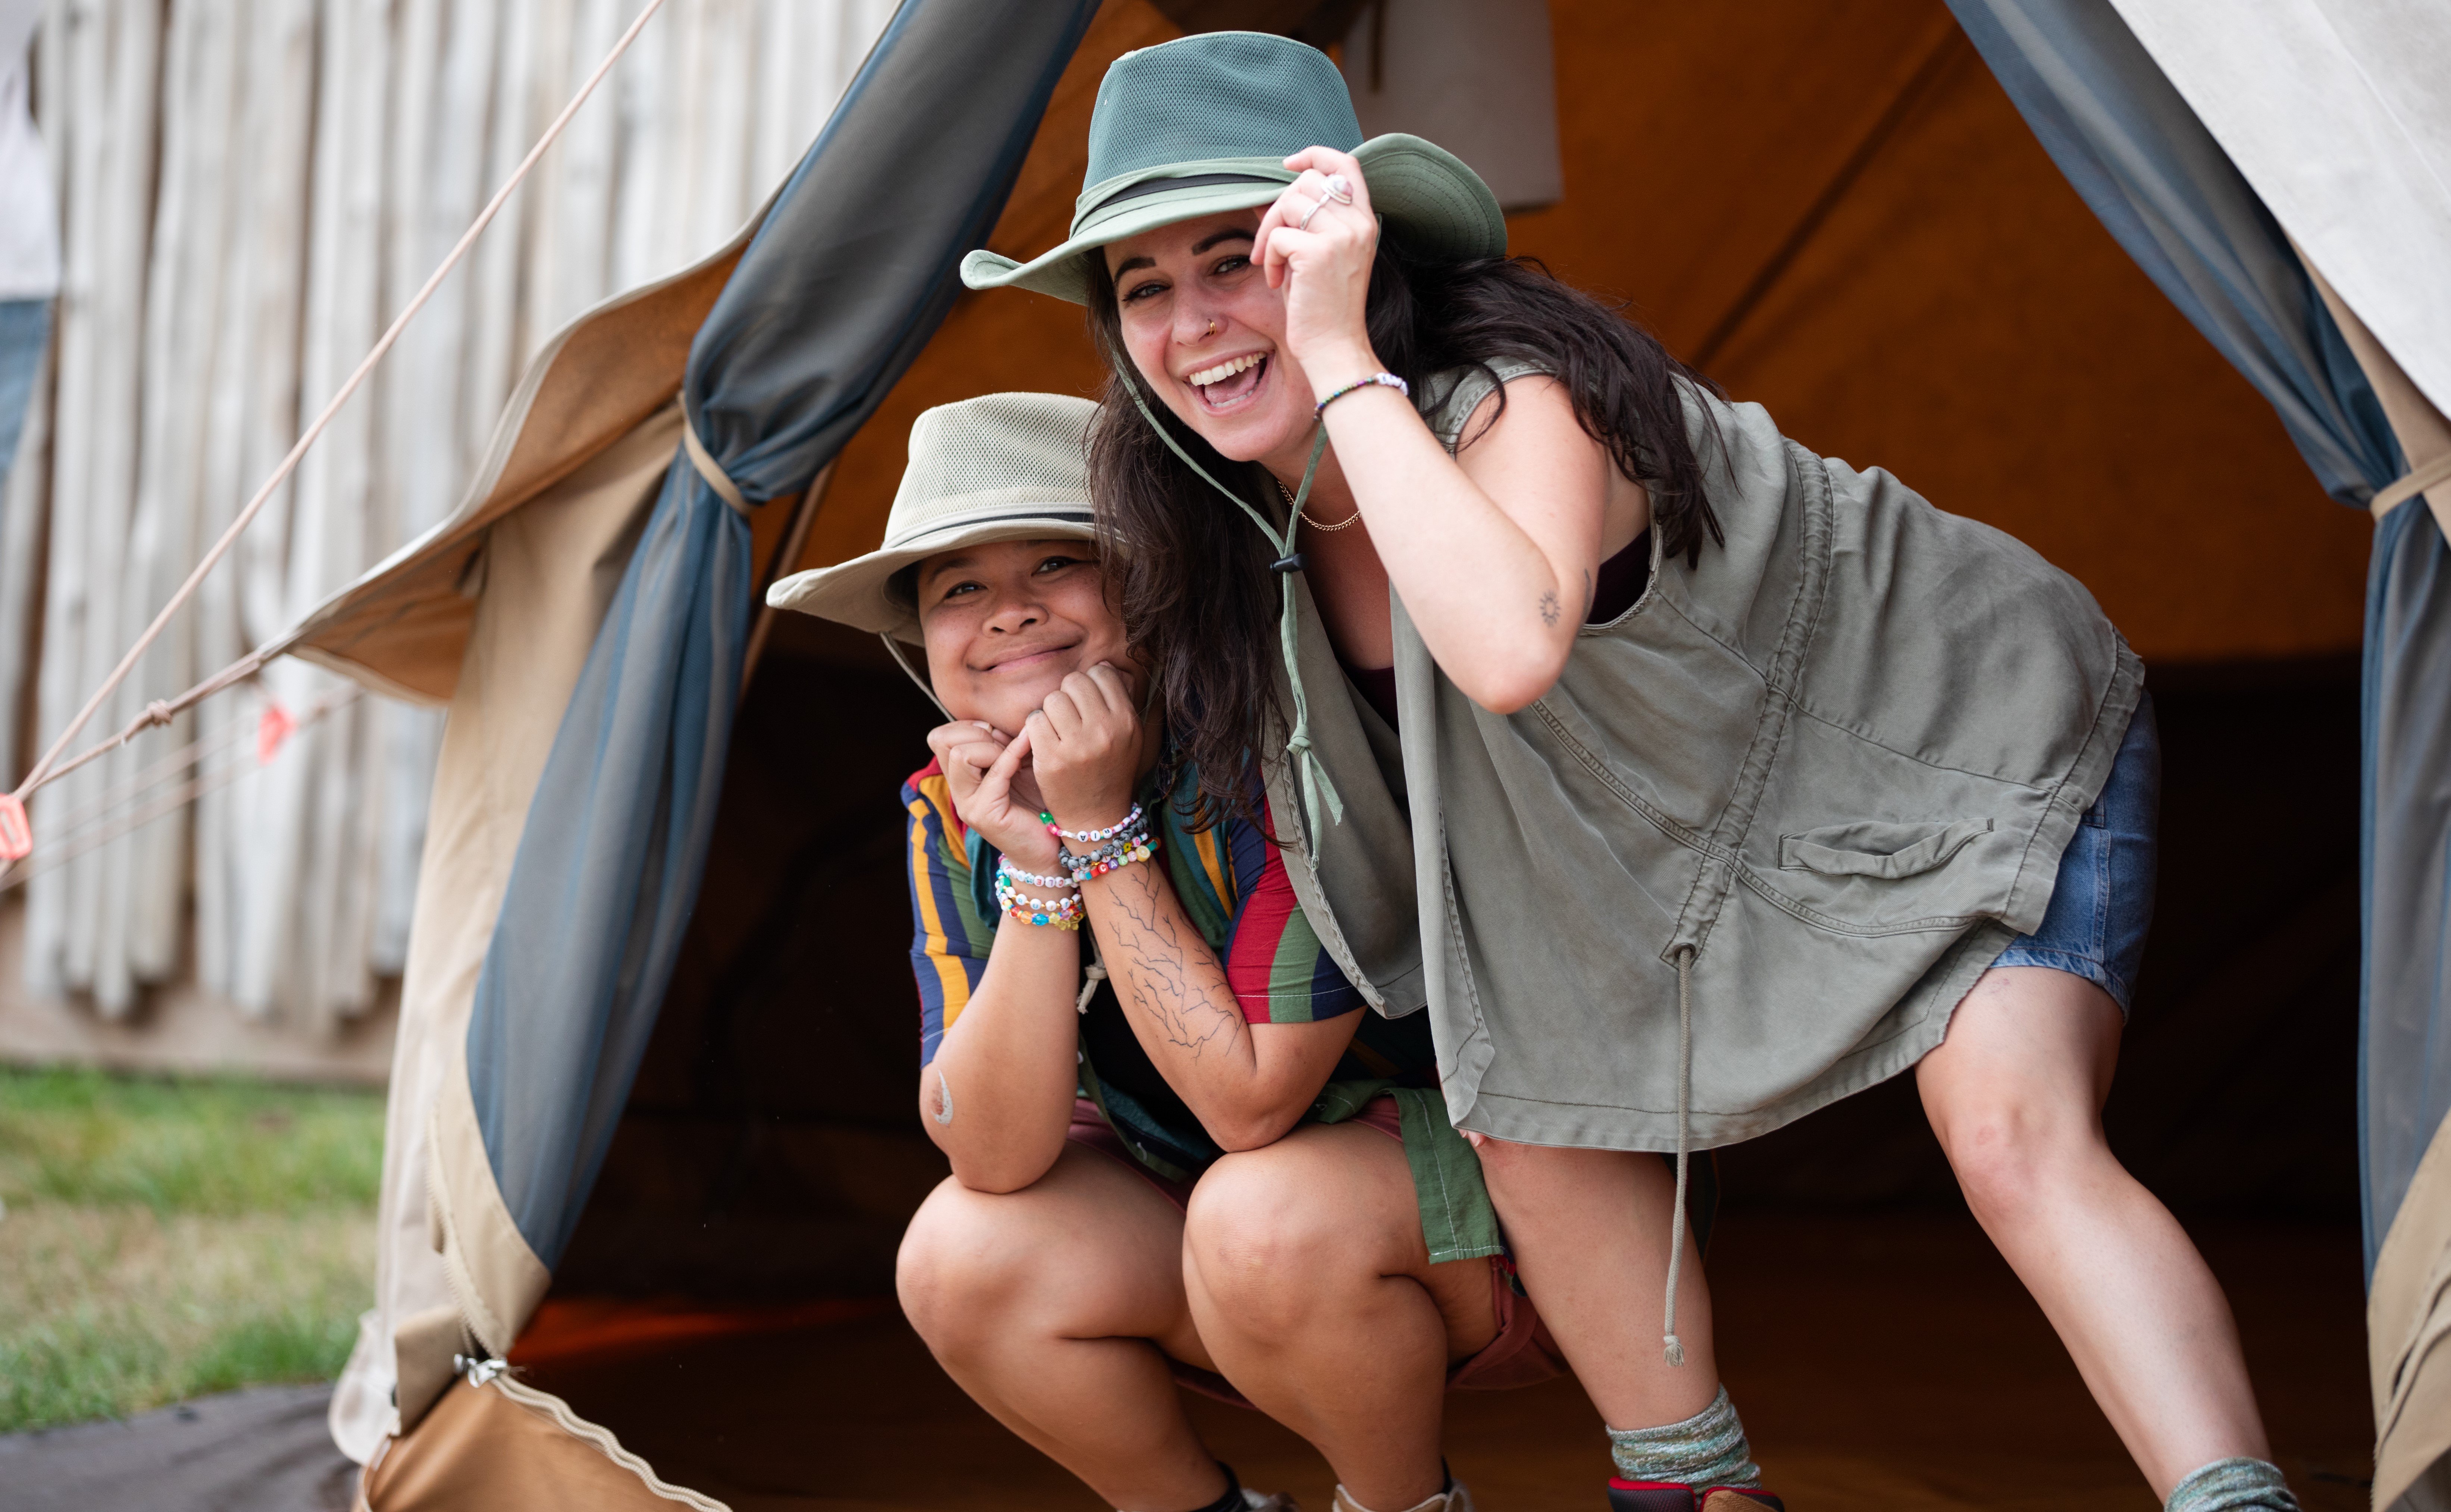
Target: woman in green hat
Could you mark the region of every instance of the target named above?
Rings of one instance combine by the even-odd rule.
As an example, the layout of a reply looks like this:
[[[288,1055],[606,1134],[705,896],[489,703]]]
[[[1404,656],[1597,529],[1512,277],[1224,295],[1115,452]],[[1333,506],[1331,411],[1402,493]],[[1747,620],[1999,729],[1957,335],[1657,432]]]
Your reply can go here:
[[[972,287],[1017,285],[1083,302],[1111,376],[1090,473],[1102,529],[1132,550],[1122,574],[1126,626],[1181,746],[1206,771],[1258,744],[1297,891],[1344,971],[1383,1014],[1429,1013],[1448,1114],[1476,1137],[1521,1277],[1612,1430],[1619,1512],[1733,1512],[1755,1473],[1715,1364],[1682,1197],[1688,1152],[1748,1139],[1910,1068],[1976,1215],[2040,1302],[2154,1489],[2174,1509],[2295,1507],[2269,1453],[2225,1298],[2183,1231],[2108,1153],[2099,1122],[2150,909],[2158,752],[2140,664],[2082,587],[2001,533],[1934,510],[1890,475],[1811,455],[1602,305],[1506,255],[1502,216],[1470,168],[1418,138],[1362,139],[1341,75],[1324,54],[1279,37],[1220,32],[1127,54],[1102,83],[1072,237],[1029,263],[974,252],[963,270]],[[1644,1342],[1640,1297],[1666,1292],[1664,1341]]]

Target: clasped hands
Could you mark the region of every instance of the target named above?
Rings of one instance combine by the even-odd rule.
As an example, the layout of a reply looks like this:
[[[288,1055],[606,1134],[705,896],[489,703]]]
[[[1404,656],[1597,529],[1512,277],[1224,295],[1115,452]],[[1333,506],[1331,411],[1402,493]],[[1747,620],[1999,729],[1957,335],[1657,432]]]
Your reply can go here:
[[[1043,809],[1067,830],[1099,829],[1115,824],[1128,813],[1139,774],[1144,727],[1125,674],[1107,662],[1067,676],[1013,735],[982,721],[955,721],[933,728],[927,739],[947,777],[956,814],[1015,864],[1039,873],[1055,870],[1061,846],[1038,816]]]

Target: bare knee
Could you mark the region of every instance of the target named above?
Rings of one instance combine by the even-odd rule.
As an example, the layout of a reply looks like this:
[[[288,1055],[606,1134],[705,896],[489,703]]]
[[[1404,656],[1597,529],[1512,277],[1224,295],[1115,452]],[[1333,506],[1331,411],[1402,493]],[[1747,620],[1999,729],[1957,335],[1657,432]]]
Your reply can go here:
[[[1288,1337],[1305,1328],[1314,1308],[1338,1293],[1340,1281],[1383,1274],[1359,1214],[1338,1211],[1332,1185],[1315,1179],[1314,1162],[1282,1144],[1225,1156],[1205,1173],[1192,1194],[1185,1231],[1186,1277],[1240,1333],[1258,1338]]]
[[[2030,1106],[2009,1100],[1936,1120],[1936,1131],[1971,1207],[1987,1222],[2013,1221],[2032,1213],[2083,1176],[2088,1165],[2111,1160],[2097,1118],[2088,1110]]]
[[[971,1191],[949,1177],[923,1203],[906,1231],[896,1256],[896,1291],[903,1309],[916,1331],[940,1354],[960,1352],[965,1343],[1007,1312],[1039,1279],[1045,1264],[1022,1232],[1009,1198]]]

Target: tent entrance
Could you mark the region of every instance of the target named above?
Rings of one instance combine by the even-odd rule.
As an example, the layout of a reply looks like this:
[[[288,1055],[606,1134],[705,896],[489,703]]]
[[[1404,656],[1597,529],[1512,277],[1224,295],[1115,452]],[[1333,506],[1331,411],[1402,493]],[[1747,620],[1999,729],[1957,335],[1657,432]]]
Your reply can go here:
[[[944,1171],[912,1109],[914,1033],[896,791],[937,717],[870,639],[787,615],[742,701],[702,901],[628,1110],[553,1291],[513,1352],[522,1379],[614,1434],[660,1477],[738,1508],[1090,1507],[1081,1484],[990,1419],[937,1366],[892,1303],[892,1255],[908,1214]],[[2354,802],[2354,686],[2350,668],[2315,664],[2161,673],[2155,686],[2167,756],[2162,919],[2111,1118],[2122,1153],[2183,1210],[2236,1306],[2278,1451],[2309,1509],[2362,1506],[2367,1424],[2356,1360],[2336,1346],[2361,1324],[2344,1123],[2346,1018],[2290,1009],[2339,999],[2354,978],[2354,946],[2327,882],[2351,863],[2337,805]],[[1906,1077],[1727,1156],[1730,1205],[1710,1265],[1724,1367],[1781,1493],[1821,1506],[1934,1512],[1981,1504],[2147,1506],[2147,1493],[2039,1311],[1954,1198]],[[1449,1398],[1449,1457],[1487,1504],[1564,1504],[1592,1494],[1603,1445],[1594,1413],[1572,1381]],[[1309,1446],[1259,1415],[1191,1398],[1194,1422],[1247,1483],[1326,1505],[1327,1470]],[[2281,772],[2324,801],[2276,808],[2268,786]],[[2255,959],[2253,992],[2235,979],[2245,957]]]
[[[737,716],[705,881],[652,1041],[601,1173],[554,1283],[553,1298],[688,1299],[693,1304],[787,1309],[820,1299],[891,1298],[893,1252],[909,1215],[948,1169],[915,1124],[915,1044],[898,785],[926,759],[925,733],[941,719],[871,637],[799,614],[779,614]]]

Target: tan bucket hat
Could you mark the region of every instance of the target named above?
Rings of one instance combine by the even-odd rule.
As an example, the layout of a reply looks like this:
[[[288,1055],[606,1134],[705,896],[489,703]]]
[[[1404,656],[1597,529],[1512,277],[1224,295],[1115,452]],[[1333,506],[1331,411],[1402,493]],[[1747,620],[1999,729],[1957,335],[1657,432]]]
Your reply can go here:
[[[923,411],[911,429],[910,456],[878,550],[837,565],[797,573],[775,582],[767,592],[767,604],[828,618],[916,646],[923,640],[914,606],[891,587],[895,574],[930,556],[966,546],[1010,540],[1094,537],[1085,451],[1087,433],[1100,407],[1088,398],[1042,393],[1000,393]]]

